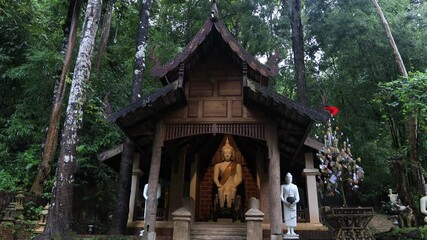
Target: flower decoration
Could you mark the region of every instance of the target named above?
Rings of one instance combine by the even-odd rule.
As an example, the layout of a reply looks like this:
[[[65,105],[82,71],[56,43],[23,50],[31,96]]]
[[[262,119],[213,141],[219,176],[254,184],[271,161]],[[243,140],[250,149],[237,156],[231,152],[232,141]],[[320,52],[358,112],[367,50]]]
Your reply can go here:
[[[331,197],[337,194],[342,195],[344,205],[347,205],[346,196],[345,192],[350,189],[353,191],[357,191],[364,177],[364,169],[360,166],[361,160],[360,158],[354,158],[351,152],[351,145],[348,138],[347,139],[337,126],[333,130],[331,118],[327,123],[326,130],[324,133],[324,147],[317,154],[320,160],[319,168],[321,173],[321,179],[327,195]]]

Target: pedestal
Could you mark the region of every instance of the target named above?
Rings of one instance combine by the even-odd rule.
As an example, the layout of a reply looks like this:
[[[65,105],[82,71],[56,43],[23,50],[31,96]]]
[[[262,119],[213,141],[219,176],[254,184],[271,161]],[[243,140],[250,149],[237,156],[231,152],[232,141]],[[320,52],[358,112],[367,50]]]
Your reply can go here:
[[[283,239],[299,239],[299,235],[297,234],[283,234]]]

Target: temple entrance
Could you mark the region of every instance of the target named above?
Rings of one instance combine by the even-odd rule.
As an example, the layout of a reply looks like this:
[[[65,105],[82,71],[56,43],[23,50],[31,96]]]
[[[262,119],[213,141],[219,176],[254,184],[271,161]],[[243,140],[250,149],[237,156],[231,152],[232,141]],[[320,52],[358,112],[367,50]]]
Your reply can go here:
[[[261,155],[260,151],[266,151],[260,146],[264,145],[261,141],[239,136],[227,134],[213,134],[193,137],[192,144],[188,145],[187,160],[187,168],[185,176],[188,176],[189,194],[194,200],[194,205],[195,220],[204,222],[209,221],[216,221],[224,218],[235,222],[244,221],[244,214],[248,209],[247,205],[250,197],[254,197],[259,198],[259,184],[257,184],[257,169],[261,164],[257,156]],[[227,197],[229,202],[221,204],[217,185],[214,181],[215,165],[224,162],[222,149],[226,144],[227,138],[230,145],[233,149],[233,162],[239,165],[240,170],[241,179],[235,187],[235,193],[232,198],[228,196],[222,199],[227,201]],[[218,180],[221,181],[221,175]]]
[[[249,146],[252,139],[240,137],[241,138],[231,135],[219,135],[220,143],[216,145],[214,153],[210,157],[202,158],[206,160],[200,161],[200,171],[201,177],[198,198],[198,212],[197,216],[199,221],[216,221],[226,219],[239,222],[244,220],[244,213],[247,209],[247,204],[250,197],[258,197],[258,187],[256,183],[256,159],[250,156],[257,156],[250,152]],[[226,185],[226,171],[225,167],[232,165],[238,165],[234,167],[234,173],[229,176],[228,182],[233,182],[234,186],[231,187],[230,191],[224,186],[219,188],[216,184]],[[225,160],[223,152],[225,148],[231,148],[233,152],[232,161]],[[224,166],[224,171],[220,170],[220,165]],[[217,183],[213,182],[216,176]]]

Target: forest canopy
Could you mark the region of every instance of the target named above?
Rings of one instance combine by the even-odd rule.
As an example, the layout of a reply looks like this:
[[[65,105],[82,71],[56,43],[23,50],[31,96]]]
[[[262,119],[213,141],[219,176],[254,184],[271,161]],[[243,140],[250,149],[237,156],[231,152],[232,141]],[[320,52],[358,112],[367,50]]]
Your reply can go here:
[[[407,122],[408,117],[416,114],[418,118],[418,159],[425,170],[427,162],[427,48],[425,42],[427,38],[427,2],[412,0],[394,0],[380,1],[403,60],[409,73],[409,78],[401,78],[392,51],[374,7],[366,1],[330,1],[308,0],[302,2],[301,18],[304,29],[304,56],[308,106],[321,109],[326,104],[340,107],[340,114],[334,118],[352,140],[353,154],[362,156],[365,176],[361,189],[361,202],[381,199],[396,184],[390,176],[390,157],[399,156],[405,161],[408,155]],[[0,0],[0,191],[29,190],[36,175],[46,137],[55,83],[59,77],[63,62],[62,47],[69,1],[59,0],[46,1],[26,0],[12,1]],[[105,194],[104,186],[116,181],[117,174],[107,166],[99,163],[96,155],[123,142],[124,137],[118,128],[105,120],[104,107],[104,97],[108,95],[112,110],[117,111],[130,102],[135,50],[136,29],[138,24],[139,1],[116,0],[107,45],[98,69],[93,68],[87,88],[87,102],[84,107],[83,125],[77,150],[78,156],[77,187],[85,187],[93,182],[97,183],[97,191],[92,197],[109,206],[114,193]],[[225,22],[230,31],[248,52],[263,61],[279,49],[279,76],[270,79],[269,87],[293,100],[297,98],[288,1],[254,0],[217,0],[221,19]],[[211,3],[206,0],[160,0],[153,2],[148,37],[148,49],[154,49],[160,63],[165,63],[182,50],[201,27],[210,12]],[[147,95],[162,86],[158,80],[149,75],[153,62],[148,59],[141,95]],[[98,32],[94,55],[99,54],[100,34]],[[52,186],[52,179],[44,190],[44,195],[49,196]],[[67,89],[71,88],[72,71],[66,78]],[[79,42],[83,21],[81,16],[77,38]],[[58,152],[52,168],[56,167]],[[109,1],[104,1],[104,11]],[[151,51],[146,51],[147,60]]]

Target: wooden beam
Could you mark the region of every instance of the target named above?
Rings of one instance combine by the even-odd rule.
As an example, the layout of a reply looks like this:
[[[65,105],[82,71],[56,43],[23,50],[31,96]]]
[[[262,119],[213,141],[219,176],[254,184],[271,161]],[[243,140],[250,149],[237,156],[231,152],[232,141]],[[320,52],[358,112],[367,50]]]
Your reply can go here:
[[[157,188],[159,180],[159,176],[161,163],[161,158],[163,142],[163,125],[160,120],[156,125],[155,137],[154,138],[152,150],[152,157],[150,167],[149,177],[148,184],[148,189],[147,209],[145,223],[145,231],[149,233],[151,232],[155,232],[156,226],[157,199],[156,194],[157,196]]]
[[[271,239],[274,240],[282,239],[282,213],[281,209],[280,188],[280,158],[278,141],[277,130],[277,126],[276,122],[270,121],[268,124],[267,138],[267,142],[269,159],[269,194],[270,192],[269,200],[270,222],[270,229]]]
[[[113,148],[103,152],[97,155],[97,159],[100,161],[104,161],[109,159],[122,153],[123,149],[123,144],[121,144]]]

